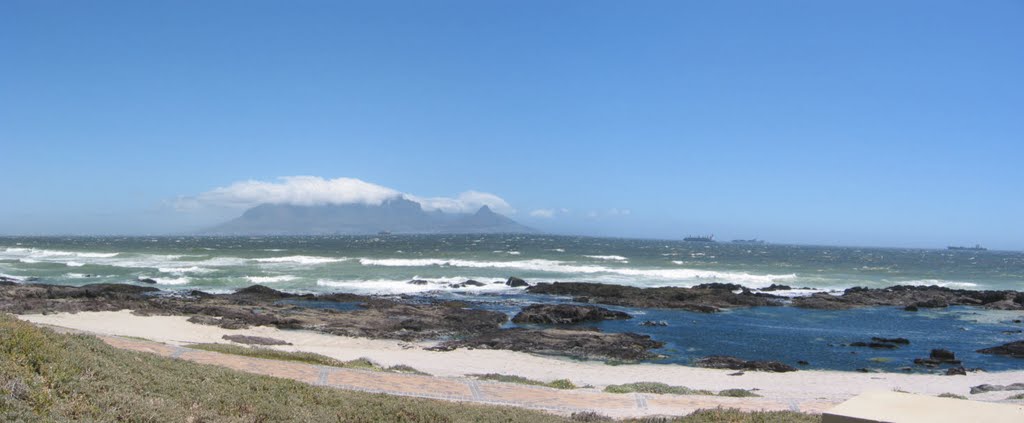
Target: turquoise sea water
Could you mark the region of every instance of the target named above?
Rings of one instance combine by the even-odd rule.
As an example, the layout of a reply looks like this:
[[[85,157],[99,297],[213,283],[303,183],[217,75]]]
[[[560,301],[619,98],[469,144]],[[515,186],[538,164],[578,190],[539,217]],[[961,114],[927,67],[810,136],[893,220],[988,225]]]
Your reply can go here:
[[[468,235],[416,236],[209,238],[200,237],[68,238],[0,238],[0,275],[55,284],[132,283],[139,278],[153,278],[161,289],[227,292],[256,283],[292,292],[348,292],[385,295],[406,294],[461,299],[481,307],[513,314],[526,304],[570,299],[531,295],[495,282],[515,275],[532,283],[550,281],[586,281],[645,286],[687,286],[709,282],[729,282],[757,288],[775,283],[804,288],[774,293],[791,296],[858,286],[879,287],[901,284],[946,286],[951,288],[1024,290],[1024,253],[770,245],[704,244],[679,241],[634,240],[556,236]],[[979,354],[973,351],[1024,338],[1024,325],[1012,321],[1024,317],[1023,312],[997,312],[961,307],[910,313],[894,308],[873,308],[838,312],[779,307],[764,307],[706,314],[675,310],[617,308],[635,315],[633,320],[596,323],[602,330],[645,333],[666,343],[664,363],[687,363],[698,357],[720,353],[750,359],[780,360],[792,364],[805,359],[811,368],[851,370],[865,368],[898,371],[933,348],[949,348],[965,360],[964,365],[992,370],[1024,369],[1024,360]],[[895,350],[876,350],[846,346],[850,342],[869,341],[872,336],[910,338],[912,344]],[[471,279],[487,283],[484,287],[453,288],[449,285]],[[638,325],[644,320],[665,320],[669,326],[651,327]],[[427,279],[427,285],[407,284],[410,279]]]

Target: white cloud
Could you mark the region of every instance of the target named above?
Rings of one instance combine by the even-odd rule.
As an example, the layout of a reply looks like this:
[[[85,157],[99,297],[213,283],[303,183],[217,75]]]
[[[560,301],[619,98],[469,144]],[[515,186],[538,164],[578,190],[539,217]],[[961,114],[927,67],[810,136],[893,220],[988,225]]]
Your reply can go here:
[[[530,216],[534,217],[543,218],[553,218],[555,214],[555,210],[551,209],[539,209],[529,212]]]
[[[629,209],[621,209],[613,208],[608,211],[607,214],[611,216],[626,216],[631,214],[631,210]]]
[[[485,205],[494,211],[503,214],[515,214],[516,210],[503,199],[493,194],[475,191],[466,191],[454,198],[444,197],[420,197],[405,193],[405,197],[413,201],[419,202],[425,210],[439,210],[449,213],[468,213],[477,211],[481,207]]]
[[[420,203],[426,211],[439,210],[446,212],[463,213],[474,212],[484,205],[499,213],[512,214],[516,211],[503,199],[493,194],[475,191],[464,192],[453,198],[447,197],[420,197],[390,188],[353,178],[343,178],[329,179],[313,176],[289,176],[280,178],[275,182],[250,180],[234,183],[225,187],[219,187],[195,196],[178,198],[174,206],[179,210],[197,210],[209,207],[234,208],[246,208],[265,203],[303,205],[348,204],[359,204],[378,205],[387,200],[403,197]]]

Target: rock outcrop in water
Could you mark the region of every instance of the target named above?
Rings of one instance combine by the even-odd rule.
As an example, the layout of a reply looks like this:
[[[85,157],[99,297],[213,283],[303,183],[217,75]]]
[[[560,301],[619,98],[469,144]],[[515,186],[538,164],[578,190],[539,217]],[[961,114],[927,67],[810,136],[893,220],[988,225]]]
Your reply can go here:
[[[729,356],[709,356],[695,360],[694,364],[698,367],[721,369],[761,371],[772,372],[788,372],[795,371],[798,369],[783,363],[775,361],[749,361]]]
[[[799,307],[816,309],[839,310],[872,306],[896,306],[916,310],[922,308],[941,308],[953,305],[977,306],[989,309],[1006,310],[1024,310],[1024,293],[1012,291],[982,291],[958,290],[936,286],[907,286],[901,285],[878,289],[858,287],[846,289],[842,295],[832,295],[825,293],[816,293],[810,296],[793,298],[792,305]]]
[[[586,306],[566,304],[536,304],[525,307],[511,320],[516,323],[549,324],[573,324],[590,321],[619,320],[632,319],[630,315],[624,312],[611,310],[595,306]]]
[[[604,304],[620,306],[654,308],[672,308],[703,312],[716,312],[722,309],[759,306],[781,306],[785,298],[769,294],[755,293],[741,285],[714,283],[698,285],[691,288],[676,287],[642,288],[629,286],[578,282],[555,282],[553,283],[539,283],[526,289],[528,293],[537,294],[570,296],[577,302]]]
[[[1012,342],[1000,346],[978,350],[977,353],[1000,355],[1004,355],[1016,358],[1024,358],[1024,340]]]
[[[289,294],[258,285],[251,286],[230,294],[209,294],[196,291],[186,294],[163,292],[154,287],[116,284],[98,284],[79,287],[36,284],[20,284],[0,287],[0,310],[17,314],[63,312],[132,310],[141,315],[186,315],[195,323],[215,325],[230,329],[238,329],[253,326],[271,326],[283,329],[305,329],[338,335],[409,340],[435,339],[453,336],[466,336],[497,330],[508,318],[502,313],[468,308],[465,303],[451,302],[408,303],[389,299],[360,296],[352,294],[306,295]],[[318,303],[359,303],[355,310],[342,312],[334,309],[312,307]]]
[[[604,333],[597,331],[553,329],[500,329],[508,319],[504,313],[475,309],[465,303],[456,301],[422,301],[410,302],[351,294],[299,295],[282,292],[257,284],[229,294],[212,294],[195,291],[187,293],[168,293],[154,287],[120,284],[99,284],[80,287],[22,283],[0,283],[0,311],[18,314],[64,312],[132,310],[140,315],[186,315],[192,323],[220,326],[230,330],[257,326],[269,326],[285,329],[300,329],[347,336],[407,340],[460,339],[442,344],[447,349],[462,347],[487,348],[598,359],[641,360],[657,357],[650,350],[664,345],[647,336],[628,333]],[[229,340],[246,343],[264,343],[277,340],[233,337]],[[617,311],[594,311],[598,316],[621,317]],[[346,307],[333,308],[333,305],[357,305],[353,311]],[[592,316],[586,312],[579,316]]]
[[[653,359],[659,356],[649,350],[663,347],[663,343],[653,340],[649,336],[630,333],[605,333],[595,330],[537,329],[514,328],[495,332],[491,332],[461,340],[449,341],[441,344],[435,349],[442,350],[450,350],[458,348],[500,349],[554,355],[566,355],[582,359],[617,360],[626,360],[631,361]]]

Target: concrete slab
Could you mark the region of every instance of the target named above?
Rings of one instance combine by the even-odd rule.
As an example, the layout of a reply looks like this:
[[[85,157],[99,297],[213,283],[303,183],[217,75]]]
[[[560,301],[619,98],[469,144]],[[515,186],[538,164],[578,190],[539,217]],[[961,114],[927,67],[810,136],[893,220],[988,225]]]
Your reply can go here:
[[[876,422],[897,423],[912,422],[945,423],[982,422],[991,423],[1024,423],[1024,405],[1000,404],[948,398],[942,398],[889,391],[871,391],[853,398],[823,413],[822,423],[871,423]]]

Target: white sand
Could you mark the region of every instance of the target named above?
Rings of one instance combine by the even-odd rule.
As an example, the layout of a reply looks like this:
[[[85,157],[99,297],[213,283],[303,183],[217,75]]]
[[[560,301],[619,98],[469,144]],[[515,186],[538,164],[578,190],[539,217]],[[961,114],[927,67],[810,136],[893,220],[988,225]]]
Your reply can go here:
[[[188,323],[183,316],[136,316],[127,311],[115,312],[86,312],[74,314],[24,315],[19,317],[24,320],[101,334],[139,337],[175,345],[186,345],[192,343],[230,343],[220,338],[226,334],[239,334],[275,338],[295,344],[273,348],[290,351],[307,351],[345,360],[365,357],[385,366],[404,364],[437,376],[458,376],[477,373],[495,373],[516,375],[539,380],[568,379],[579,385],[593,385],[599,388],[606,385],[642,381],[653,381],[699,389],[721,390],[734,388],[755,389],[764,397],[783,401],[819,399],[838,402],[872,389],[895,390],[934,395],[948,392],[967,396],[977,400],[997,401],[1019,392],[995,392],[969,396],[970,387],[986,383],[1002,385],[1024,382],[1024,370],[992,373],[981,372],[960,376],[824,371],[802,371],[787,373],[746,372],[743,376],[729,376],[733,371],[707,369],[665,364],[646,364],[611,366],[596,362],[585,362],[506,351],[461,349],[448,352],[433,352],[422,349],[429,344],[335,336],[308,331],[281,330],[269,327],[257,327],[241,330],[229,330],[218,327]]]

